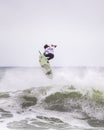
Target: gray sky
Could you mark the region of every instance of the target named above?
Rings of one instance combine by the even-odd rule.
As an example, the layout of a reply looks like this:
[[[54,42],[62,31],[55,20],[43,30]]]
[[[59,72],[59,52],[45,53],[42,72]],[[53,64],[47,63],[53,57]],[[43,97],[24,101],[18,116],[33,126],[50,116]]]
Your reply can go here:
[[[38,59],[39,54],[38,51],[39,50],[43,51],[43,44],[57,44],[57,47],[55,51],[55,58],[50,62],[54,66],[104,66],[104,0],[0,0],[0,66],[39,66]]]

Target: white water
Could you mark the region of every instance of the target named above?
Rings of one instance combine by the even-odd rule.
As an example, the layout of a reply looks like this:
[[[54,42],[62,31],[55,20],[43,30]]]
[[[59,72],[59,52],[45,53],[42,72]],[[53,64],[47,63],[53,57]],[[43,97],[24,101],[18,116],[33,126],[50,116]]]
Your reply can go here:
[[[0,91],[9,91],[22,90],[27,88],[36,87],[56,86],[60,86],[71,85],[76,86],[79,88],[87,89],[92,88],[94,87],[95,89],[104,90],[104,69],[102,68],[54,68],[53,70],[54,78],[51,80],[47,78],[41,70],[40,68],[14,68],[12,69],[8,69],[5,71],[3,76],[0,82]]]
[[[46,121],[41,119],[37,119],[37,116],[50,117],[48,118],[55,117],[53,118],[57,118],[70,125],[68,126],[63,127],[63,129],[68,129],[79,130],[77,129],[83,130],[87,129],[87,130],[91,129],[98,130],[103,130],[103,128],[95,127],[94,128],[87,123],[86,120],[78,120],[84,116],[80,114],[82,113],[65,112],[53,111],[44,109],[39,103],[39,102],[47,96],[53,93],[60,91],[69,91],[67,86],[74,86],[77,90],[81,92],[92,91],[92,89],[98,90],[103,92],[104,90],[104,68],[76,68],[72,67],[74,68],[53,68],[53,70],[54,78],[51,80],[47,78],[41,70],[40,68],[7,68],[5,69],[1,68],[2,72],[1,70],[0,77],[1,77],[0,82],[0,92],[9,92],[10,96],[10,98],[1,98],[0,101],[0,106],[3,110],[11,112],[12,115],[13,113],[13,117],[9,118],[1,118],[0,123],[1,130],[8,129],[7,125],[16,121],[16,124],[20,123],[18,122],[24,120],[26,121],[28,125],[33,121],[30,120],[35,119],[39,121],[46,122]],[[23,90],[29,89],[33,88],[33,92],[32,94],[37,96],[40,100],[37,105],[32,106],[25,110],[21,108],[20,104],[21,102],[20,98],[19,98],[21,94],[24,94]],[[47,129],[50,130],[52,129],[57,130],[58,128],[56,124],[53,128],[53,126],[48,122],[48,126],[49,125]],[[103,119],[102,111],[101,113],[96,114],[96,118],[99,119]],[[45,92],[40,93],[42,92],[38,89],[40,88],[44,88]],[[89,106],[86,106],[86,111],[89,111],[87,107]],[[17,127],[13,126],[13,130],[17,129],[15,128]],[[18,112],[20,113],[22,114],[18,114]],[[39,124],[34,124],[37,125]]]

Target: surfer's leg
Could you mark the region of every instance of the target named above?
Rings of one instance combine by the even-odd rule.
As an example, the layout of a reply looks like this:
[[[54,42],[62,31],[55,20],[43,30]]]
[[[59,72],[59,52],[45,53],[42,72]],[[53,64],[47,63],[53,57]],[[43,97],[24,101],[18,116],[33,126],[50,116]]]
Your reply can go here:
[[[45,54],[44,52],[44,56],[48,58],[49,58],[49,54]]]
[[[49,60],[49,54],[45,54],[44,52],[44,55],[47,59],[47,63],[49,63],[48,58]]]
[[[47,57],[48,60],[50,60],[54,58],[54,55],[50,53],[48,54],[44,54],[46,58]]]
[[[48,60],[50,60],[54,58],[54,55],[50,53],[49,54]]]

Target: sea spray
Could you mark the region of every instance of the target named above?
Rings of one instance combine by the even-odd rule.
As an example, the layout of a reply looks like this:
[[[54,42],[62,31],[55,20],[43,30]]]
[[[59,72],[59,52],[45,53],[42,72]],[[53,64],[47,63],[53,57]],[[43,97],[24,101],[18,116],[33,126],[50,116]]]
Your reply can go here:
[[[3,127],[11,129],[34,129],[38,130],[42,129],[47,130],[52,129],[69,130],[67,129],[74,130],[78,129],[83,130],[104,130],[104,73],[104,68],[90,68],[86,67],[58,68],[53,68],[54,78],[51,80],[46,77],[42,72],[40,68],[26,68],[19,67],[21,68],[0,68],[2,70],[0,76],[0,122]]]

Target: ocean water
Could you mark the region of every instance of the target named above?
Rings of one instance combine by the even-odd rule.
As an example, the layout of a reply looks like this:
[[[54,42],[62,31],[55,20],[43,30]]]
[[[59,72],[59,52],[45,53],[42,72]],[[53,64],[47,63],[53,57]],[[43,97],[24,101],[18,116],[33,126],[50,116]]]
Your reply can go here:
[[[104,130],[104,67],[71,67],[63,68],[59,67],[53,68],[53,79],[48,79],[44,74],[40,68],[22,67],[1,67],[0,70],[0,130]]]

